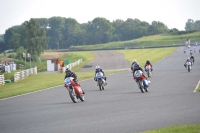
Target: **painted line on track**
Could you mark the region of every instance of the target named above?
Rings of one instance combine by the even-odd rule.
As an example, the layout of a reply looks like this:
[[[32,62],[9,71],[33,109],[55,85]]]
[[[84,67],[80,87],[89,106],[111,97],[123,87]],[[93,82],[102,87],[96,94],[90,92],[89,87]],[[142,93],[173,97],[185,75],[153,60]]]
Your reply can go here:
[[[196,92],[200,84],[200,79],[199,82],[198,82],[196,87],[194,91],[192,92]]]
[[[48,90],[50,89],[54,89],[54,88],[63,86],[64,85],[59,85],[57,86],[56,86],[44,89],[32,92],[27,93],[14,96],[6,98],[0,99],[0,101],[1,101],[14,98],[23,96],[35,93]],[[82,82],[93,79],[94,78],[89,78],[91,79],[86,79],[79,82]],[[112,74],[107,74],[110,75],[116,74],[114,73]]]

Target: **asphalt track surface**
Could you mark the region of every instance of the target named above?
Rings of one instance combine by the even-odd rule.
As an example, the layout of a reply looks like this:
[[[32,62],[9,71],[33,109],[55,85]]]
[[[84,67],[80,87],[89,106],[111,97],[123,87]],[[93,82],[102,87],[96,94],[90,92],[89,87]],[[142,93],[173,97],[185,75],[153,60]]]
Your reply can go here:
[[[79,72],[94,71],[96,66],[100,66],[103,70],[109,70],[126,69],[130,69],[130,65],[129,61],[124,60],[124,55],[113,51],[111,50],[107,50],[109,51],[98,51],[92,52],[95,56],[96,58],[91,61],[84,66],[84,67],[79,70]]]
[[[131,71],[126,71],[111,75],[107,75],[108,79],[108,84],[104,91],[100,91],[93,79],[86,80],[81,82],[82,87],[85,91],[85,102],[78,101],[78,103],[74,103],[72,102],[66,89],[62,86],[55,87],[47,90],[8,99],[0,100],[0,133],[81,133],[125,133],[142,132],[147,130],[169,126],[177,124],[193,124],[200,123],[200,93],[196,92],[193,92],[200,78],[200,53],[195,53],[195,63],[190,73],[186,71],[183,65],[187,57],[189,57],[189,53],[183,54],[183,47],[178,49],[174,53],[159,61],[153,64],[154,70],[152,77],[149,78],[151,84],[147,93],[141,93],[132,77]]]

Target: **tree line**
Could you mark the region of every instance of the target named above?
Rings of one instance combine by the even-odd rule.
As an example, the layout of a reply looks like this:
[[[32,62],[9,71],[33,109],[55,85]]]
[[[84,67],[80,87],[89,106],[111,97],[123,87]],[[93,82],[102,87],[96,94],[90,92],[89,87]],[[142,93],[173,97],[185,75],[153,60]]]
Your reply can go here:
[[[46,49],[66,49],[72,46],[87,45],[102,44],[114,41],[123,41],[135,39],[140,37],[165,33],[182,34],[183,32],[178,31],[176,28],[170,29],[163,23],[158,21],[154,21],[150,24],[144,21],[140,21],[139,19],[132,19],[130,18],[125,21],[118,19],[111,22],[104,18],[98,17],[87,23],[80,24],[76,20],[72,18],[56,17],[52,17],[48,19],[46,18],[41,18],[31,19],[18,26],[14,26],[6,30],[4,35],[4,41],[0,41],[0,51],[3,51],[7,49],[17,49],[22,46],[28,52],[33,55],[39,55]],[[189,18],[185,28],[186,31],[195,30],[199,29],[200,25],[199,21],[194,22]]]

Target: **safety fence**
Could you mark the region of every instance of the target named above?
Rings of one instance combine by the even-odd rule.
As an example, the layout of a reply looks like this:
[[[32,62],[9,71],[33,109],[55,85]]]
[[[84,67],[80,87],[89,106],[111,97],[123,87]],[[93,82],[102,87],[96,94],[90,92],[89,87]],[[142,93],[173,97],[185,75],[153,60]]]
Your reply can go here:
[[[5,84],[5,80],[4,75],[3,73],[1,76],[0,74],[0,85],[4,85]]]
[[[14,75],[14,82],[17,82],[26,78],[30,75],[33,74],[37,74],[37,67],[33,68],[32,68],[24,70],[19,72],[15,72]]]
[[[73,63],[71,63],[67,65],[64,67],[62,67],[62,72],[65,72],[65,69],[68,68],[71,70],[73,66],[74,67],[80,64],[81,62],[82,64],[82,59],[79,59],[79,60]]]

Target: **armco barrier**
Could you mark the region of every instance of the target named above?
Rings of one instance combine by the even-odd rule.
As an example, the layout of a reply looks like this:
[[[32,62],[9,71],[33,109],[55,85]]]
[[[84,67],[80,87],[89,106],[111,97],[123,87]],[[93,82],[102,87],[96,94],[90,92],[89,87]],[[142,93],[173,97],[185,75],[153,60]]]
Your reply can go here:
[[[2,75],[0,75],[0,85],[4,85],[5,83],[5,79],[4,74]]]
[[[37,74],[37,67],[33,68],[32,68],[24,70],[20,72],[15,72],[14,75],[14,82],[17,82],[28,77],[29,75],[33,74]]]

